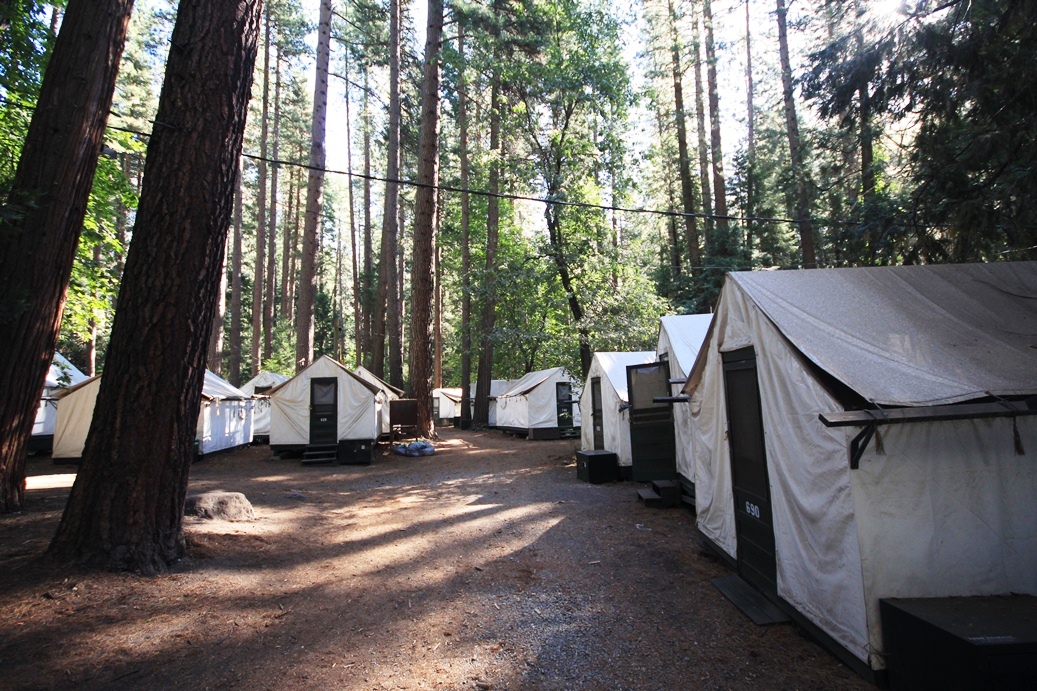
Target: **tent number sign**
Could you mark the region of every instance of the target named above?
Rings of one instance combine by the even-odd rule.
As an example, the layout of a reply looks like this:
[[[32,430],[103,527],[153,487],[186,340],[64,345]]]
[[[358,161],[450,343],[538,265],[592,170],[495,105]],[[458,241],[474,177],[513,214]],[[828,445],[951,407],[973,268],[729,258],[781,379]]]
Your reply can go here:
[[[759,519],[761,514],[760,507],[746,500],[745,507],[746,513],[750,516]]]

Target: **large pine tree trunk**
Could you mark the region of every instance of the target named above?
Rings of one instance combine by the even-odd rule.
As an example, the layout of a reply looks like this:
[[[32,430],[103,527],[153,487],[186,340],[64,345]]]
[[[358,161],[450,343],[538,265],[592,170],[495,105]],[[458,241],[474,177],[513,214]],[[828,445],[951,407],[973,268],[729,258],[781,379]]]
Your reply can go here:
[[[263,324],[264,333],[263,352],[264,360],[271,358],[273,354],[273,340],[277,316],[276,309],[276,265],[276,253],[278,222],[279,172],[280,133],[281,87],[281,62],[280,49],[275,45],[277,56],[274,61],[275,73],[274,106],[272,140],[272,159],[269,199],[267,241],[268,242],[264,297]]]
[[[226,315],[226,294],[228,285],[227,274],[227,252],[225,247],[222,258],[220,270],[220,282],[217,295],[217,307],[214,316],[212,330],[207,351],[207,369],[218,375],[222,375],[223,346],[224,342],[223,334]]]
[[[471,391],[471,375],[472,365],[471,320],[472,308],[471,297],[470,216],[470,196],[468,192],[470,169],[468,146],[468,114],[467,89],[464,38],[464,21],[458,23],[458,42],[459,68],[457,94],[458,100],[459,157],[460,161],[461,211],[462,260],[461,279],[462,300],[461,319],[461,381],[462,393],[461,420],[472,420]]]
[[[345,100],[348,189],[351,263],[353,319],[354,328],[355,366],[359,366],[363,364],[362,356],[363,350],[362,327],[364,307],[361,302],[360,295],[361,291],[355,204],[353,172],[353,161],[350,84],[349,79],[350,73],[347,50],[346,59],[346,73],[344,102]]]
[[[443,0],[428,0],[426,39],[421,100],[421,118],[417,177],[419,185],[415,194],[411,314],[411,363],[410,381],[418,412],[418,433],[423,436],[431,436],[434,430],[432,403],[433,378],[432,345],[432,301],[435,284],[434,260],[436,239],[435,235],[437,206],[438,163],[440,56],[444,16]]]
[[[691,167],[686,126],[686,116],[683,97],[683,71],[681,60],[679,36],[677,30],[677,14],[672,0],[668,0],[668,9],[671,49],[671,67],[675,104],[675,119],[678,147],[678,158],[682,206],[690,267],[701,266],[700,241],[696,217],[694,215],[697,211],[691,172]],[[680,277],[680,267],[678,262],[673,268],[674,275]]]
[[[372,358],[372,315],[375,310],[375,293],[376,295],[373,253],[372,205],[371,194],[371,115],[369,107],[369,71],[364,65],[364,88],[362,106],[362,117],[364,129],[363,138],[364,171],[363,194],[364,221],[363,240],[363,301],[362,312],[363,324],[362,329],[363,353],[362,364],[369,369],[373,369]]]
[[[705,215],[705,236],[707,248],[713,237],[715,226],[710,179],[708,146],[706,132],[706,115],[702,74],[701,41],[699,21],[697,16],[693,16],[692,27],[692,38],[694,53],[694,83],[695,87],[697,148],[699,169],[699,186],[702,199],[702,208]]]
[[[372,317],[372,370],[377,376],[385,378],[386,343],[387,331],[390,335],[398,325],[398,312],[395,300],[389,299],[396,290],[397,275],[396,256],[398,249],[398,183],[400,164],[400,122],[401,118],[400,87],[400,55],[401,9],[399,0],[390,0],[389,35],[390,96],[388,117],[386,177],[382,224],[382,238],[379,262],[377,291]]]
[[[491,81],[490,117],[490,164],[488,186],[485,265],[482,311],[480,321],[480,348],[477,375],[477,383],[473,419],[476,424],[487,425],[489,413],[489,397],[491,386],[493,363],[493,332],[495,328],[496,304],[496,258],[498,242],[499,216],[500,164],[502,153],[500,130],[502,105],[500,101],[501,77],[495,60]]]
[[[259,373],[262,363],[264,295],[266,256],[267,165],[268,147],[268,134],[271,21],[268,7],[265,16],[263,75],[263,88],[261,118],[260,158],[257,163],[258,172],[256,204],[257,210],[255,242],[256,254],[253,278],[252,315],[251,371],[253,376]]]
[[[778,26],[779,52],[787,136],[789,144],[791,168],[794,179],[795,209],[804,268],[816,268],[817,264],[815,254],[812,225],[810,217],[809,198],[806,183],[806,173],[795,103],[787,34],[787,10],[784,0],[776,0],[776,14]]]
[[[228,379],[235,386],[240,386],[243,382],[241,376],[241,328],[242,306],[241,286],[242,282],[242,195],[240,161],[239,170],[235,183],[233,246],[231,258],[231,310],[229,336],[229,346]]]
[[[301,371],[313,361],[314,317],[317,282],[317,264],[319,249],[319,237],[318,228],[322,209],[324,168],[326,159],[325,148],[326,121],[332,9],[330,0],[321,0],[319,17],[315,83],[312,115],[308,181],[296,321],[296,372]]]
[[[18,165],[3,208],[0,232],[0,340],[5,355],[0,359],[0,513],[20,510],[23,499],[27,444],[58,335],[64,301],[100,150],[132,7],[132,0],[70,0],[43,82]]]
[[[718,84],[717,83],[717,62],[715,49],[711,0],[703,0],[703,16],[704,22],[708,96],[710,127],[710,146],[712,169],[714,212],[716,216],[717,238],[716,255],[724,257],[734,256],[730,235],[722,150]]]
[[[746,206],[744,215],[747,217],[745,222],[746,226],[744,248],[746,256],[751,258],[755,226],[756,206],[756,154],[755,129],[754,91],[750,2],[745,0],[746,53],[747,113],[746,178]]]
[[[211,329],[222,256],[233,205],[233,193],[246,117],[260,20],[259,0],[224,1],[180,0],[156,121],[168,126],[156,126],[149,143],[144,183],[103,377],[80,468],[50,553],[58,559],[147,574],[162,571],[184,554],[182,517],[204,376],[205,349]]]

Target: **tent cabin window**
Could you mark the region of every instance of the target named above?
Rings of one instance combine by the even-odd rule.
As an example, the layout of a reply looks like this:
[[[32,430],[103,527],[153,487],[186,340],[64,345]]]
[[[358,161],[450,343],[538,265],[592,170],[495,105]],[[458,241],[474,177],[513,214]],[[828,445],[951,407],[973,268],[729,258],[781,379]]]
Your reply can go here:
[[[309,444],[314,445],[328,445],[337,443],[337,392],[338,380],[333,377],[328,378],[315,378],[310,380],[310,431]]]
[[[775,544],[760,397],[754,347],[749,347],[722,354],[728,427],[728,440],[730,447],[736,527],[738,572],[747,581],[773,599],[777,597]]]
[[[627,383],[629,402],[629,418],[631,441],[632,480],[639,482],[658,480],[672,480],[677,478],[674,427],[672,408],[668,402],[655,402],[656,398],[670,396],[669,375],[669,366],[667,362],[627,366]]]
[[[254,395],[263,395],[268,393],[274,386],[256,386],[254,390]]]
[[[594,450],[605,450],[603,427],[603,409],[600,376],[591,378],[593,446]]]

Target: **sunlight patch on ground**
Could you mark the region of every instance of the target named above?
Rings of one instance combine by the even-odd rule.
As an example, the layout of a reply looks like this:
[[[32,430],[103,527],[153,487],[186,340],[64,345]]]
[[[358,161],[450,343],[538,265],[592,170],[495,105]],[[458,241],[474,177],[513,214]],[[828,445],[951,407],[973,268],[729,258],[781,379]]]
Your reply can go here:
[[[66,474],[55,474],[26,477],[26,490],[56,489],[61,488],[71,488],[76,477],[76,473],[70,473]]]

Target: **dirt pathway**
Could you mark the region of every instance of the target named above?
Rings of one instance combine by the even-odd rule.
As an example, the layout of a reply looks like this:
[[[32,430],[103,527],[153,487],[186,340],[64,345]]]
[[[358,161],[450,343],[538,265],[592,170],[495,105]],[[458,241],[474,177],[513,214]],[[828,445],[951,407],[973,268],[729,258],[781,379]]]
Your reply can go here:
[[[266,447],[255,447],[195,464],[190,492],[217,489],[243,491],[256,508],[258,519],[249,524],[189,520],[190,555],[170,574],[158,577],[53,571],[34,562],[53,533],[68,491],[49,459],[30,460],[30,473],[37,476],[26,513],[0,517],[0,688],[188,688],[499,689],[870,688],[790,625],[756,628],[708,582],[727,571],[700,548],[688,510],[648,510],[636,502],[635,484],[590,485],[576,481],[572,441],[526,442],[494,432],[445,432],[435,457],[415,459],[384,455],[371,467],[301,467],[297,461],[274,461]]]

